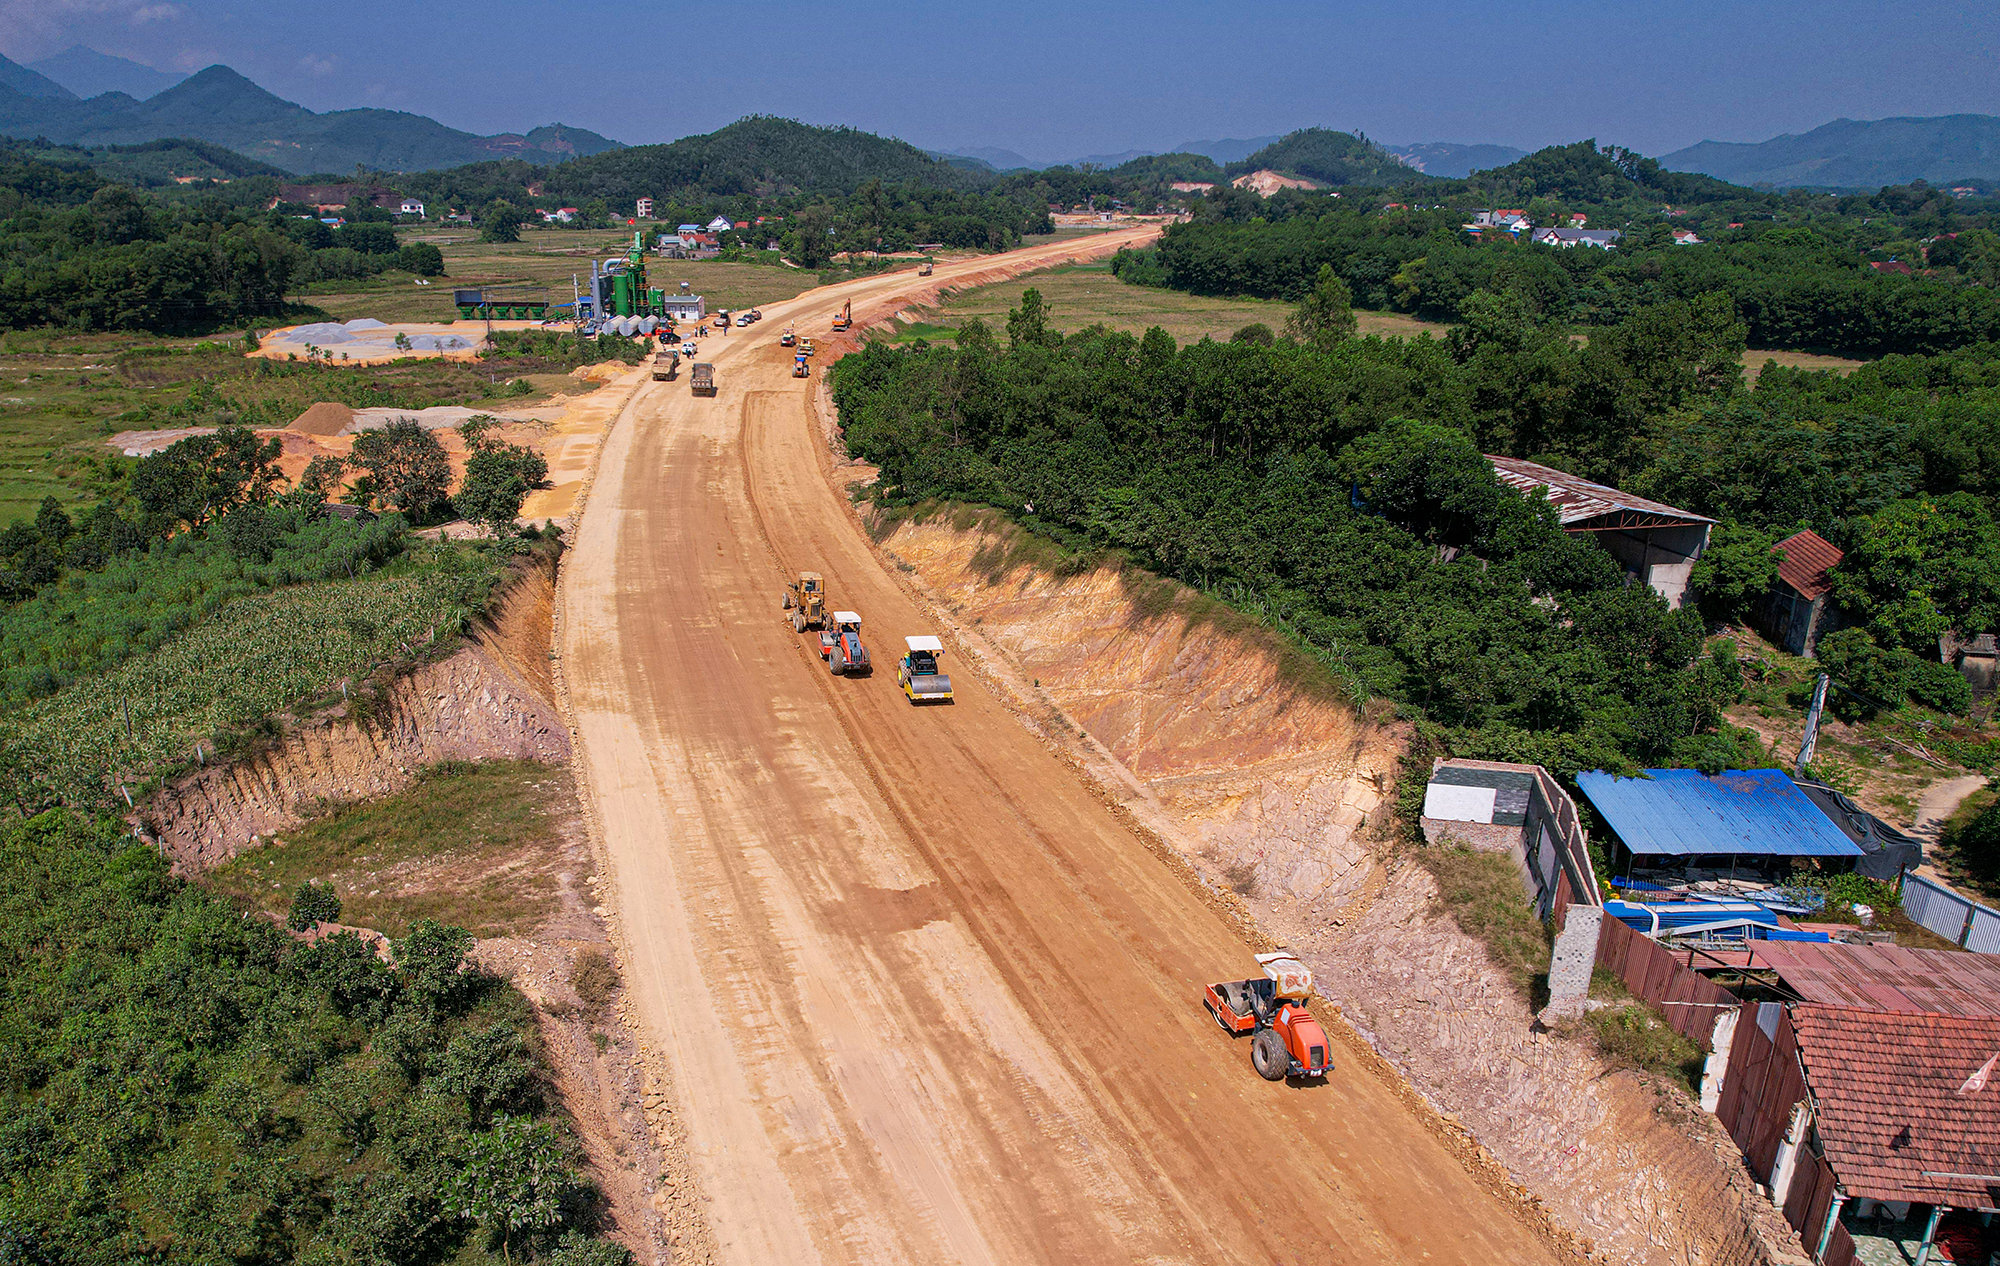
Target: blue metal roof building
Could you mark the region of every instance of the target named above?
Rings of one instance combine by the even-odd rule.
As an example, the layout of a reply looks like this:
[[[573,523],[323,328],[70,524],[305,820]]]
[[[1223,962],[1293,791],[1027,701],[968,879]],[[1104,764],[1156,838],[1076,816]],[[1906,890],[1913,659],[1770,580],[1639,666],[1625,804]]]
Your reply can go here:
[[[1711,776],[1692,769],[1650,769],[1640,778],[1619,778],[1598,770],[1579,774],[1577,784],[1609,828],[1636,859],[1705,856],[1860,858],[1864,852],[1780,770],[1727,771]]]

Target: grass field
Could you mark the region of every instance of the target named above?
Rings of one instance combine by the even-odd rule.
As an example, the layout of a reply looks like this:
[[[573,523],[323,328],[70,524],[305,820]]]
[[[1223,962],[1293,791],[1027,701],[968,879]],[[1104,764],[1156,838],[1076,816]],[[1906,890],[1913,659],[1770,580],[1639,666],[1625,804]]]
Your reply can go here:
[[[452,288],[491,285],[538,285],[548,287],[551,302],[570,302],[573,280],[588,286],[591,261],[623,256],[631,243],[631,231],[526,230],[520,243],[482,244],[470,230],[423,229],[403,232],[401,240],[437,244],[444,255],[446,275],[420,287],[411,275],[399,272],[368,280],[326,283],[308,287],[290,296],[295,302],[319,308],[331,318],[344,321],[366,316],[388,322],[452,320],[456,314],[451,302]],[[708,297],[709,307],[734,309],[779,301],[819,284],[816,272],[785,267],[712,261],[669,261],[648,256],[648,275],[651,285],[674,291],[685,280],[693,291]],[[659,225],[651,225],[647,235],[657,235]]]
[[[1754,385],[1767,360],[1785,368],[1833,372],[1844,376],[1867,362],[1845,358],[1801,352],[1756,350],[1745,351],[1742,359],[1746,372],[1746,383]]]
[[[1110,273],[1108,261],[1035,273],[1012,281],[946,295],[940,307],[925,313],[923,322],[901,328],[893,337],[900,341],[949,338],[963,322],[977,317],[999,333],[1025,287],[1033,286],[1042,292],[1052,323],[1063,332],[1074,332],[1096,324],[1137,334],[1157,324],[1179,343],[1194,342],[1205,336],[1224,341],[1246,324],[1261,323],[1281,332],[1293,304],[1257,299],[1217,299],[1123,283]],[[1360,334],[1409,337],[1427,331],[1440,335],[1445,327],[1394,313],[1357,312]]]
[[[212,871],[206,884],[255,908],[285,914],[297,885],[310,879],[330,882],[342,902],[341,922],[399,937],[423,917],[463,927],[482,937],[526,934],[556,909],[560,891],[550,847],[556,829],[549,807],[570,792],[566,770],[519,760],[435,765],[399,795],[337,808]]]

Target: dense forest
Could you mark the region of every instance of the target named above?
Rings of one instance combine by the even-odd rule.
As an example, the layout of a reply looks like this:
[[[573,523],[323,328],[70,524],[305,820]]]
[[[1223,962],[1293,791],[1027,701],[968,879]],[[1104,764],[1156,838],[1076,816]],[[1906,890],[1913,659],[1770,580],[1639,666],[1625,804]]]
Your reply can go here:
[[[1943,350],[2000,338],[2000,242],[1983,207],[1969,213],[1937,191],[1885,192],[1877,199],[1806,201],[1791,215],[1766,208],[1760,217],[1717,223],[1714,211],[1688,220],[1713,236],[1697,247],[1673,243],[1674,220],[1656,213],[1659,198],[1741,194],[1708,178],[1660,172],[1655,163],[1585,143],[1529,156],[1508,169],[1463,182],[1472,190],[1514,199],[1538,224],[1565,223],[1573,213],[1598,226],[1609,207],[1624,235],[1614,250],[1550,248],[1495,232],[1477,238],[1462,231],[1463,206],[1427,209],[1288,191],[1267,201],[1232,189],[1203,200],[1192,223],[1171,226],[1156,248],[1119,259],[1114,267],[1126,280],[1207,294],[1297,298],[1309,290],[1322,266],[1331,266],[1363,308],[1406,311],[1431,320],[1460,321],[1467,298],[1481,293],[1517,296],[1536,319],[1612,327],[1644,307],[1719,293],[1730,297],[1756,347],[1816,350],[1854,355]],[[1869,264],[1894,259],[1931,265],[1920,274],[1880,273]],[[1733,195],[1720,214],[1754,216]],[[1650,198],[1654,210],[1643,223],[1627,217]]]
[[[1511,293],[1476,292],[1464,301],[1464,323],[1446,339],[1356,339],[1343,283],[1329,269],[1301,305],[1289,337],[1176,346],[1163,332],[1055,334],[1030,290],[1002,339],[974,323],[953,346],[870,347],[836,367],[835,390],[850,448],[883,469],[878,496],[900,505],[937,497],[1000,506],[1085,555],[1104,549],[1263,613],[1313,650],[1355,696],[1386,695],[1450,730],[1463,753],[1535,760],[1562,769],[1757,760],[1719,721],[1736,688],[1736,671],[1702,655],[1706,618],[1737,618],[1771,583],[1774,540],[1809,525],[1853,552],[1843,600],[1866,616],[1845,647],[1856,674],[1887,694],[1949,709],[1965,706],[1964,683],[1936,663],[1935,632],[2000,619],[2000,537],[1991,521],[2000,484],[2000,349],[1987,343],[1938,356],[1891,357],[1846,379],[1769,368],[1750,391],[1737,368],[1746,330],[1723,294],[1640,307],[1582,344]],[[1522,455],[1669,500],[1722,521],[1697,577],[1703,605],[1672,612],[1647,587],[1630,585],[1607,554],[1558,530],[1551,510],[1504,490],[1481,453]]]

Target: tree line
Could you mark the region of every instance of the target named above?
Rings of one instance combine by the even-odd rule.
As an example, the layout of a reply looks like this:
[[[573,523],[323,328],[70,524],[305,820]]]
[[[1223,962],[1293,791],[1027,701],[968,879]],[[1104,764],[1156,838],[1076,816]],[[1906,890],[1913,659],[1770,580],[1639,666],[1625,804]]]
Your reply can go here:
[[[2000,351],[1987,344],[1938,357],[1896,357],[1846,380],[1771,368],[1748,390],[1737,365],[1746,330],[1724,294],[1643,307],[1582,345],[1510,292],[1468,295],[1465,322],[1445,339],[1356,339],[1344,282],[1324,268],[1286,334],[1177,346],[1164,332],[1056,334],[1034,290],[1010,316],[1004,341],[973,322],[954,345],[870,346],[835,369],[835,393],[851,450],[882,468],[878,496],[903,505],[937,497],[999,506],[1082,553],[1111,550],[1196,587],[1252,604],[1293,631],[1354,693],[1400,700],[1454,733],[1460,750],[1574,769],[1668,763],[1711,766],[1761,755],[1720,722],[1738,677],[1702,652],[1706,619],[1740,617],[1775,579],[1777,537],[1809,525],[1856,553],[1846,581],[1867,642],[1908,696],[1949,708],[1964,704],[1937,670],[1934,627],[1976,627],[2000,613],[2000,565],[1992,519],[2000,401],[1990,385]],[[1703,605],[1672,612],[1648,587],[1629,584],[1609,555],[1560,531],[1549,508],[1501,486],[1482,453],[1522,455],[1719,518],[1718,543],[1696,573]]]
[[[393,267],[429,276],[443,273],[442,254],[432,245],[399,246],[388,225],[355,224],[336,230],[315,220],[222,205],[218,200],[171,203],[96,174],[44,162],[23,151],[0,149],[0,328],[64,327],[93,330],[207,330],[281,312],[289,288],[312,281],[371,276]]]

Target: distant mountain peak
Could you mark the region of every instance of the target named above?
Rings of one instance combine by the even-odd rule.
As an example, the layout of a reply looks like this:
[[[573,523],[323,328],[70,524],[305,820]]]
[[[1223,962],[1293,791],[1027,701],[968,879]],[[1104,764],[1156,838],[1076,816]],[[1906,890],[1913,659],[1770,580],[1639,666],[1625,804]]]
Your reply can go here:
[[[77,95],[64,86],[32,69],[0,56],[0,84],[27,98],[64,101],[77,101]]]
[[[150,98],[182,81],[186,76],[161,71],[144,63],[104,53],[78,43],[56,55],[31,63],[29,67],[75,93],[79,98],[94,98],[109,92],[119,92],[140,101]]]
[[[1658,161],[1669,170],[1697,172],[1743,185],[1800,186],[1871,189],[1923,179],[1935,185],[1963,180],[2000,178],[2000,118],[1972,113],[1930,117],[1896,117],[1869,121],[1839,118],[1803,134],[1785,134],[1755,143],[1705,141],[1665,155]]]

